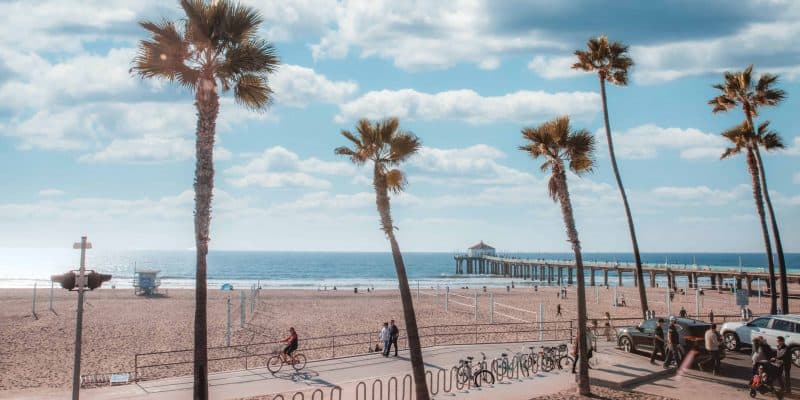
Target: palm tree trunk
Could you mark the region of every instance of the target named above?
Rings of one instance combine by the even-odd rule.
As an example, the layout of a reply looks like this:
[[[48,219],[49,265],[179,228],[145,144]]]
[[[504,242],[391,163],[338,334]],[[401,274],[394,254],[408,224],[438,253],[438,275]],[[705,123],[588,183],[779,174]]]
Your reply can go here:
[[[781,301],[781,310],[783,314],[790,314],[789,308],[788,289],[785,260],[777,222],[771,202],[767,184],[765,171],[759,149],[757,143],[754,147],[754,152],[760,178],[761,188],[770,218],[773,237],[775,244],[778,260]]]
[[[194,376],[193,399],[204,400],[208,399],[207,329],[206,305],[207,301],[207,268],[206,257],[208,253],[211,206],[214,173],[213,160],[213,149],[215,137],[215,127],[219,109],[219,103],[216,85],[213,79],[205,78],[197,90],[196,99],[196,106],[198,114],[196,145],[195,196],[195,214],[194,218],[196,247],[196,302],[194,326]]]
[[[605,80],[601,75],[600,80],[602,101],[604,116],[604,121],[607,141],[610,157],[612,167],[619,190],[622,198],[625,211],[632,244],[636,269],[636,280],[638,283],[638,288],[641,305],[641,310],[644,317],[649,308],[648,305],[641,258],[633,221],[626,193],[621,178],[616,161],[610,127],[605,86]]]
[[[777,297],[776,288],[775,271],[772,254],[770,239],[766,223],[765,213],[759,176],[758,164],[755,157],[753,149],[749,145],[746,149],[746,159],[749,172],[751,176],[752,186],[752,190],[755,203],[761,226],[762,234],[764,239],[769,272],[770,288],[770,298],[771,302],[770,309],[771,314],[777,314]]]
[[[374,173],[374,186],[376,193],[376,204],[381,220],[381,226],[390,243],[399,284],[399,288],[402,302],[413,376],[415,387],[416,400],[429,400],[429,394],[426,380],[420,340],[413,303],[413,299],[400,249],[394,234],[394,228],[391,216],[387,182],[380,165],[376,161]]]
[[[577,355],[579,359],[578,363],[579,371],[576,375],[576,380],[579,395],[587,395],[591,394],[587,356],[589,350],[585,339],[587,334],[587,311],[585,295],[585,281],[580,244],[576,227],[564,169],[562,161],[558,160],[553,171],[559,182],[559,190],[558,194],[568,238],[571,243],[576,262],[577,295],[578,311],[577,326],[578,348]]]

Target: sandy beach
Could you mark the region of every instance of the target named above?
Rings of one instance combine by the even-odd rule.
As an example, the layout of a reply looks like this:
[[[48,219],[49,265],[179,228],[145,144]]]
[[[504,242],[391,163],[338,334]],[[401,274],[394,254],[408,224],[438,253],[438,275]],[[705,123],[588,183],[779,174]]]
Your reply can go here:
[[[232,299],[232,346],[273,341],[283,339],[289,326],[295,326],[301,338],[301,348],[317,345],[306,338],[365,332],[364,336],[340,337],[339,342],[370,340],[371,332],[376,336],[382,322],[394,318],[402,330],[404,324],[401,304],[397,290],[380,290],[367,293],[344,289],[336,291],[283,290],[262,290],[254,313],[247,304],[245,329],[240,327],[240,294],[210,289],[208,303],[208,328],[209,346],[225,346],[226,304],[229,294]],[[191,348],[194,295],[193,290],[170,290],[161,298],[137,297],[128,289],[104,289],[87,293],[84,319],[82,374],[134,371],[134,354]],[[0,362],[0,390],[44,390],[70,387],[71,381],[76,302],[76,294],[58,289],[54,291],[53,312],[49,311],[49,288],[38,290],[37,319],[31,316],[31,289],[0,289],[0,340],[2,344]],[[508,291],[504,288],[492,288],[485,292],[478,290],[478,323],[489,324],[489,294],[495,297],[495,324],[536,320],[540,304],[544,305],[544,321],[566,321],[576,318],[575,287],[568,289],[568,299],[558,299],[558,289],[553,287],[517,288]],[[476,324],[471,309],[476,289],[452,289],[447,313],[444,309],[444,290],[437,291],[430,288],[421,292],[415,304],[419,326]],[[626,298],[627,307],[611,307],[614,289],[586,287],[590,319],[597,319],[602,327],[607,311],[614,318],[636,318],[639,314],[636,287],[625,287],[617,290]],[[703,316],[711,309],[718,315],[740,313],[732,294],[705,290]],[[675,315],[682,305],[692,315],[695,309],[695,296],[693,291],[676,295],[671,306]],[[651,306],[659,315],[666,315],[665,289],[647,289]],[[343,346],[337,345],[336,356],[367,352],[365,345]],[[750,306],[754,314],[767,312],[769,300],[763,296],[760,308],[754,295]],[[210,366],[212,370],[243,367],[235,361]],[[170,374],[188,373],[189,369],[173,368]],[[326,352],[309,353],[309,357],[326,357]],[[557,304],[562,306],[562,317],[555,316]],[[793,310],[800,308],[800,301],[792,300]]]

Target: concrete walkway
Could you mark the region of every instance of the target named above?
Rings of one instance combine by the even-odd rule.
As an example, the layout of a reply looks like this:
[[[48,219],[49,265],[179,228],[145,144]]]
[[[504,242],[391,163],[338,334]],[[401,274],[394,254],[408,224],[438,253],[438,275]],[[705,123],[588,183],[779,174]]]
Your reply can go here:
[[[366,398],[370,400],[374,381],[382,382],[384,397],[390,389],[386,387],[390,378],[394,377],[399,383],[398,392],[402,392],[403,377],[411,372],[408,352],[400,352],[400,357],[383,358],[379,353],[340,359],[310,362],[304,370],[298,373],[285,370],[273,375],[264,369],[241,370],[209,375],[209,390],[211,399],[233,399],[281,394],[289,400],[295,392],[304,392],[306,400],[314,390],[321,389],[324,393],[324,399],[328,400],[332,387],[337,386],[342,388],[342,399],[356,398],[356,387],[360,381],[366,384]],[[533,376],[505,380],[486,387],[460,390],[453,388],[450,393],[443,393],[442,389],[435,398],[526,400],[536,396],[555,393],[575,387],[574,376],[568,370],[539,373]],[[602,385],[617,388],[624,388],[670,375],[662,367],[649,364],[647,357],[624,353],[616,349],[610,343],[599,343],[600,349],[595,353],[590,374],[593,385]],[[190,399],[192,394],[192,376],[149,381],[120,386],[85,389],[81,391],[81,398],[92,400],[159,400]],[[461,358],[470,355],[480,359],[480,352],[485,352],[490,359],[504,353],[513,354],[523,349],[521,344],[501,344],[446,346],[425,349],[423,353],[427,370],[450,369]],[[48,393],[24,392],[0,393],[0,398],[29,399],[61,399],[69,397],[69,391]]]

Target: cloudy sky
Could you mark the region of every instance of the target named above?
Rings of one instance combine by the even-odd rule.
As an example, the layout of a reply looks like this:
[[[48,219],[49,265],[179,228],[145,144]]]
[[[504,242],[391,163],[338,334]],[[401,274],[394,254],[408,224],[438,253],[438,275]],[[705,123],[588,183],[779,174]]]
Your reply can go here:
[[[599,135],[596,173],[569,181],[584,249],[591,251],[630,251],[623,212],[604,146],[598,77],[571,71],[572,52],[598,33],[629,44],[635,63],[629,87],[608,89],[611,121],[621,172],[628,189],[642,251],[761,251],[762,244],[743,157],[719,161],[724,144],[718,133],[742,120],[739,112],[713,116],[706,101],[715,95],[711,85],[721,81],[721,73],[755,64],[757,72],[778,72],[789,99],[781,106],[761,113],[786,140],[788,149],[765,157],[771,191],[787,251],[800,251],[800,131],[796,121],[800,92],[800,4],[791,0],[752,0],[733,7],[726,1],[612,1],[504,0],[405,1],[245,0],[265,15],[261,35],[276,44],[283,66],[270,80],[277,98],[267,113],[251,113],[223,97],[218,132],[216,193],[212,226],[212,249],[384,251],[388,247],[379,229],[368,172],[332,154],[335,147],[346,143],[338,131],[352,128],[358,118],[400,117],[403,127],[421,137],[426,147],[405,166],[409,179],[407,193],[392,200],[402,249],[418,251],[453,251],[482,240],[508,251],[568,251],[559,209],[546,197],[545,178],[535,162],[515,148],[522,143],[520,129],[566,113],[576,126]],[[1,0],[0,9],[0,145],[0,247],[67,247],[84,232],[103,248],[182,249],[193,247],[193,144],[195,117],[191,93],[164,82],[138,80],[128,72],[137,41],[146,37],[137,20],[180,17],[177,2],[158,0]]]

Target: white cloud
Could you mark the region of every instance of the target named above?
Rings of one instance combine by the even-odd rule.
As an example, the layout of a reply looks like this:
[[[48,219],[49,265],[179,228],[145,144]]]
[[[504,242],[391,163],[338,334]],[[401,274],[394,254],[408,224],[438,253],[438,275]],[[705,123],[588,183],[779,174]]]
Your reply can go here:
[[[561,44],[538,31],[530,30],[524,32],[504,33],[495,27],[488,9],[492,5],[478,0],[457,0],[448,2],[404,1],[377,0],[368,2],[342,2],[336,8],[336,27],[325,33],[317,44],[311,45],[314,59],[347,57],[350,48],[359,48],[361,58],[376,57],[392,60],[396,66],[403,69],[444,68],[463,62],[474,64],[484,69],[494,69],[499,67],[501,58],[506,54],[544,48],[556,48],[563,49]]]
[[[726,205],[738,200],[744,199],[745,195],[750,192],[750,186],[742,184],[730,190],[713,189],[706,186],[690,186],[686,187],[670,186],[656,187],[650,191],[648,200],[656,204],[667,206],[683,207],[689,204],[702,205]]]
[[[409,180],[413,182],[421,182],[451,185],[483,185],[516,184],[530,183],[533,179],[532,175],[501,164],[497,161],[506,157],[504,153],[496,148],[483,144],[479,144],[464,148],[444,149],[424,147],[409,161],[410,169]]]
[[[795,39],[800,33],[800,26],[794,20],[763,23],[753,23],[731,35],[710,39],[701,40],[695,39],[648,46],[631,46],[631,54],[636,62],[633,74],[638,83],[657,83],[685,77],[711,73],[720,73],[727,70],[740,70],[753,60],[768,59],[787,54],[800,52],[800,46]],[[781,73],[788,79],[800,78],[800,64],[785,64],[792,58],[785,58],[784,61],[776,61],[761,63],[761,71],[769,71]]]
[[[417,91],[412,89],[390,90],[372,91],[340,106],[340,112],[335,119],[339,123],[364,118],[376,119],[391,116],[410,119],[425,120],[460,120],[475,124],[499,121],[532,122],[555,116],[568,114],[577,119],[589,119],[596,114],[600,106],[599,94],[592,92],[566,92],[550,93],[542,91],[519,91],[500,96],[482,96],[472,90],[466,89],[440,92],[432,94]]]
[[[574,56],[548,56],[536,55],[528,64],[528,68],[546,79],[567,78],[583,75],[585,72],[573,69],[572,66],[576,60]]]
[[[104,148],[94,153],[86,154],[80,157],[79,161],[92,163],[107,162],[144,162],[142,163],[169,161],[179,161],[193,159],[195,155],[195,141],[181,137],[169,137],[145,136],[140,138],[128,139],[114,139]],[[214,146],[214,160],[229,160],[232,156],[231,152],[222,147]]]
[[[18,139],[20,149],[73,150],[89,150],[80,157],[81,161],[101,162],[124,161],[149,162],[190,159],[194,154],[193,135],[196,124],[196,111],[188,99],[180,102],[114,102],[86,103],[39,111],[26,119],[18,117],[13,118],[6,124],[0,124],[3,134]],[[252,120],[268,120],[269,114],[252,112],[235,105],[232,99],[223,97],[217,127],[217,133],[232,131],[234,123]],[[220,149],[217,156],[221,159],[230,158],[228,150]]]
[[[800,156],[800,136],[797,136],[793,138],[793,143],[791,143],[787,145],[785,150],[782,151],[782,154],[793,156]]]
[[[0,87],[0,99],[5,107],[16,109],[40,108],[53,104],[63,104],[92,99],[125,96],[144,91],[147,85],[153,87],[153,83],[144,83],[129,74],[130,63],[136,51],[132,48],[110,49],[106,55],[84,53],[56,62],[50,62],[33,53],[26,54],[0,49],[0,53],[14,76]]]
[[[65,192],[61,190],[57,189],[49,188],[51,189],[44,189],[39,191],[39,196],[44,197],[55,197],[63,195]]]
[[[721,136],[703,132],[694,128],[664,128],[651,124],[647,124],[621,131],[612,131],[615,153],[619,158],[638,159],[646,159],[655,158],[661,150],[678,150],[682,159],[718,158],[725,148],[725,141]],[[599,141],[604,145],[606,141],[605,129],[601,128],[595,133]]]
[[[269,188],[290,186],[295,187],[304,187],[318,189],[325,189],[331,186],[330,182],[314,175],[356,175],[357,168],[348,162],[335,162],[325,161],[315,158],[302,159],[295,153],[281,146],[277,146],[267,149],[259,155],[249,160],[246,164],[233,166],[224,171],[229,177],[226,181],[237,187],[259,186]]]
[[[338,2],[334,0],[294,0],[290,1],[280,0],[244,0],[243,3],[254,7],[261,12],[265,22],[263,27],[262,36],[272,41],[281,41],[290,40],[306,34],[320,34],[324,28],[334,20],[336,15],[336,9]]]
[[[276,97],[276,104],[303,107],[311,103],[328,103],[337,104],[352,96],[358,89],[358,85],[352,81],[331,81],[323,75],[316,73],[313,69],[295,65],[283,65],[270,80]]]

